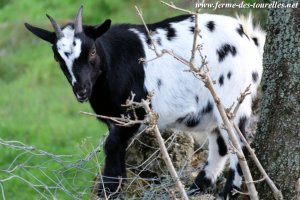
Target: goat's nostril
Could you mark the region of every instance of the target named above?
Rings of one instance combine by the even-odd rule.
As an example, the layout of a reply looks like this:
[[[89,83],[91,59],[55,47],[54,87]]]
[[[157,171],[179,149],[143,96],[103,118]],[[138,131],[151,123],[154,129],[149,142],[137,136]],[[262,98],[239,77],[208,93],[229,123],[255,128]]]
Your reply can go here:
[[[81,89],[83,90],[80,90],[76,93],[80,96],[83,97],[87,95],[87,89]]]

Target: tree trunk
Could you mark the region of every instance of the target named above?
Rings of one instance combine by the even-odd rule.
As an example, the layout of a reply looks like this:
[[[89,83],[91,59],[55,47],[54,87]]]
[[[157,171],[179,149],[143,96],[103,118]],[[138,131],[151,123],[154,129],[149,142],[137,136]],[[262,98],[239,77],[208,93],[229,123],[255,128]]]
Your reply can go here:
[[[296,190],[295,185],[300,175],[300,9],[282,9],[273,9],[269,10],[267,26],[267,38],[265,47],[264,62],[263,84],[262,89],[263,93],[260,120],[258,127],[258,132],[253,144],[257,155],[267,172],[282,192],[285,200],[296,200]],[[257,183],[257,189],[261,200],[265,200],[274,199],[271,191],[265,182]],[[254,177],[259,180],[261,177],[258,171]],[[288,3],[288,1],[281,0],[280,3]]]

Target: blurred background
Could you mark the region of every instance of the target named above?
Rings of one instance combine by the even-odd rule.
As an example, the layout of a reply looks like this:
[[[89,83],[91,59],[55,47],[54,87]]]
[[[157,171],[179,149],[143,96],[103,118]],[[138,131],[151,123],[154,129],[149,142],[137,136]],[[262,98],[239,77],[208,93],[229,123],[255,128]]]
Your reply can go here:
[[[98,157],[77,168],[62,170],[70,163],[74,163],[88,154],[99,142],[107,130],[105,126],[92,117],[79,114],[79,110],[91,112],[88,103],[82,104],[77,102],[67,81],[57,64],[54,60],[50,44],[39,39],[26,30],[23,24],[27,22],[46,29],[53,30],[45,14],[51,14],[61,25],[73,19],[80,5],[84,5],[83,23],[88,24],[96,24],[101,23],[108,18],[112,19],[113,23],[141,23],[134,8],[134,4],[142,9],[145,20],[149,23],[182,13],[166,7],[157,0],[95,0],[91,1],[57,0],[46,1],[34,0],[0,0],[0,156],[0,199],[55,199],[88,199],[90,190],[91,182],[99,169],[99,161],[104,157],[100,152]],[[203,10],[207,12],[233,15],[237,13],[248,13],[249,10],[220,9],[218,10]],[[195,2],[184,0],[172,0],[177,6],[195,10]],[[257,21],[264,25],[267,11],[261,9],[252,11]],[[31,146],[53,154],[50,155],[39,151],[32,151]]]

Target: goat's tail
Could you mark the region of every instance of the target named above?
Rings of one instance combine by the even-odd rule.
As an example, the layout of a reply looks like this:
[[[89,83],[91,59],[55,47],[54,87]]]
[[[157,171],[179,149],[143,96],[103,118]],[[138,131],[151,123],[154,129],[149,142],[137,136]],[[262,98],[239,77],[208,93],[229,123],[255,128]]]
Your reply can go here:
[[[249,38],[250,40],[251,38],[257,47],[258,45],[258,49],[262,56],[263,53],[266,35],[265,31],[263,31],[260,25],[261,24],[258,24],[254,26],[253,23],[253,19],[251,11],[248,16],[238,15],[236,15],[236,18],[239,20],[243,27],[243,29],[245,33]]]

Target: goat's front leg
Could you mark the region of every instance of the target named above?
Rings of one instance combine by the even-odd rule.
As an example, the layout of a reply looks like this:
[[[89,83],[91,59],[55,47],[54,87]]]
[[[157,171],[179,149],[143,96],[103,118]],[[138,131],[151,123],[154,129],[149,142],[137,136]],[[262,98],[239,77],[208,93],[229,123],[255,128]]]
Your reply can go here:
[[[115,193],[116,194],[118,193],[124,177],[126,179],[125,157],[125,153],[127,145],[128,139],[132,136],[135,131],[135,128],[129,128],[116,126],[112,126],[109,133],[108,137],[106,140],[104,148],[106,156],[105,161],[105,165],[104,170],[102,176],[102,182],[99,186],[99,196],[104,196],[104,191],[108,195]]]

